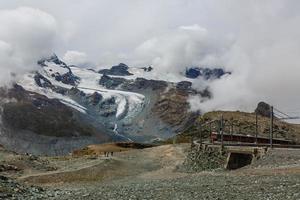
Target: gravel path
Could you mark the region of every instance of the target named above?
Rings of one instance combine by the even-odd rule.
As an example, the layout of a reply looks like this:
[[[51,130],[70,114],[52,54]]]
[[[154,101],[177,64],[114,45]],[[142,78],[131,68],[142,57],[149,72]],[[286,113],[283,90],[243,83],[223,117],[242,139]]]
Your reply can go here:
[[[8,190],[17,186],[19,191],[14,192],[9,196],[2,196],[2,199],[42,199],[65,200],[69,199],[80,200],[115,200],[141,200],[160,199],[165,200],[172,199],[181,199],[186,200],[191,199],[222,200],[224,199],[251,200],[255,199],[260,200],[300,200],[300,168],[299,151],[272,152],[266,157],[256,162],[253,166],[233,171],[227,171],[219,169],[212,171],[208,171],[197,173],[190,173],[178,172],[176,166],[182,164],[185,158],[188,146],[177,146],[168,145],[142,150],[135,150],[120,154],[113,158],[104,160],[107,162],[87,160],[87,164],[97,162],[96,166],[73,172],[72,173],[84,173],[85,180],[81,181],[63,182],[56,182],[51,178],[44,188],[25,186],[20,185],[11,180],[8,181],[3,179],[2,185],[11,185]],[[108,179],[94,179],[86,175],[94,174],[100,177],[101,173],[110,175]],[[276,163],[272,168],[272,162]],[[65,180],[72,180],[67,177]],[[70,164],[74,161],[69,160]]]
[[[85,188],[81,188],[76,191],[73,190],[70,195],[60,196],[54,199],[86,199],[111,199],[109,200],[130,199],[135,200],[142,199],[180,199],[184,200],[191,199],[204,199],[208,200],[225,199],[254,200],[252,199],[267,200],[280,200],[285,199],[300,200],[300,176],[251,176],[213,175],[190,175],[185,177],[171,180],[129,180],[107,184],[98,184]]]

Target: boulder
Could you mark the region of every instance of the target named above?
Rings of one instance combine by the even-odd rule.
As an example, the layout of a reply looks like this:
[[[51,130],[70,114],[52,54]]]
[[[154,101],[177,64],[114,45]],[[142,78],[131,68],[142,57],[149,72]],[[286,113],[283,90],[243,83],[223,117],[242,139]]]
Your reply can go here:
[[[271,114],[270,105],[264,102],[259,102],[256,109],[255,108],[255,113],[256,113],[262,116],[266,117],[270,117]]]

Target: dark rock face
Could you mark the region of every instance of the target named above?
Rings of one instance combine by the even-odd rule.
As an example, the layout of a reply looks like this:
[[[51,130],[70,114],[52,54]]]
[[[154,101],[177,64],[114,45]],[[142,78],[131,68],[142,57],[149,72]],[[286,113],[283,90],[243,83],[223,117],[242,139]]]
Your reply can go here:
[[[52,62],[58,65],[61,65],[67,68],[67,65],[56,56],[56,54],[51,55],[50,57],[46,58],[44,58],[38,61],[37,63],[41,66],[47,66],[46,63],[47,62]]]
[[[61,75],[61,77],[59,78],[62,83],[72,85],[74,85],[72,86],[76,85],[76,81],[78,80],[78,77],[74,76],[74,75],[70,70],[68,73]]]
[[[64,95],[66,95],[68,91],[68,89],[61,87],[54,87],[51,89],[57,93]]]
[[[79,78],[74,75],[71,71],[70,71],[66,73],[61,75],[62,74],[57,73],[53,73],[51,76],[55,78],[55,80],[63,83],[66,84],[74,86],[76,85],[76,82]]]
[[[51,82],[46,78],[40,74],[38,73],[36,73],[34,77],[34,79],[36,83],[39,87],[48,88],[52,88],[53,86]]]
[[[91,105],[95,105],[99,104],[99,103],[102,99],[103,98],[102,95],[96,92],[94,92],[89,98],[91,103],[93,104]]]
[[[188,81],[182,81],[178,83],[177,82],[176,88],[180,90],[187,90],[191,89],[192,83]]]
[[[186,69],[185,75],[187,76],[185,77],[192,78],[197,78],[201,74],[199,69],[197,68],[188,68],[190,69]]]
[[[34,77],[35,82],[39,87],[48,88],[49,88],[58,93],[64,95],[68,92],[68,89],[62,87],[56,86],[55,86],[50,82],[52,81],[50,81],[39,73],[37,72]],[[75,82],[74,83],[75,85]]]
[[[121,87],[121,89],[132,91],[137,90],[145,89],[160,90],[165,89],[168,85],[168,83],[164,81],[156,80],[150,80],[143,78],[137,78],[133,81],[134,80],[128,80],[123,78],[115,77],[111,77],[104,74],[101,78],[99,82],[99,84],[104,86],[109,89],[116,89],[117,87]]]
[[[188,68],[185,73],[186,77],[196,79],[194,78],[198,78],[200,76],[202,77],[206,80],[213,79],[217,79],[221,77],[226,74],[231,74],[231,72],[226,72],[221,68],[216,68],[212,69],[208,68],[203,68],[191,67],[193,68]]]
[[[108,75],[123,76],[134,75],[128,72],[128,66],[126,64],[122,63],[118,64],[120,65],[112,66],[111,69],[107,69],[99,70],[98,73]]]
[[[45,96],[35,93],[26,91],[20,86],[17,85],[7,93],[7,97],[14,98],[18,101],[14,102],[4,103],[3,108],[2,117],[4,125],[15,130],[30,131],[41,135],[61,137],[78,136],[83,135],[87,136],[95,134],[96,130],[92,127],[83,123],[79,122],[74,113],[73,110],[56,99],[50,99]]]
[[[72,96],[73,95],[75,95],[79,94],[81,96],[86,96],[86,94],[82,91],[75,87],[72,87],[69,91],[68,89],[68,94]]]
[[[128,81],[127,80],[122,78],[114,77],[110,77],[104,74],[99,81],[99,84],[104,86],[109,89],[114,89],[124,83]]]
[[[270,105],[264,102],[259,102],[256,109],[255,110],[256,113],[262,116],[269,117],[270,117],[271,114]]]
[[[168,83],[164,81],[156,80],[148,80],[144,78],[136,78],[136,80],[132,83],[129,85],[124,86],[124,89],[133,90],[148,89],[157,90],[161,90],[165,89],[168,85]]]
[[[54,72],[50,75],[55,78],[56,81],[59,81],[65,84],[73,85],[74,86],[79,79],[79,77],[76,77],[72,72],[69,66],[68,66],[62,61],[54,54],[48,58],[45,58],[38,61],[38,64],[43,67],[46,67],[47,65],[46,61],[47,62],[51,62],[56,64],[63,68],[67,69],[68,71],[67,73],[63,74],[61,74],[57,72]]]
[[[117,105],[115,101],[115,98],[113,97],[111,98],[101,102],[99,108],[100,106],[100,111],[99,111],[101,116],[108,117],[116,114],[117,110]]]
[[[173,88],[166,92],[161,95],[160,96],[153,109],[153,112],[161,119],[166,123],[172,126],[173,127],[180,127],[185,126],[186,122],[189,120],[190,116],[189,108],[189,104],[187,101],[188,96],[189,96],[187,92],[180,92],[182,91],[175,89],[177,88]]]

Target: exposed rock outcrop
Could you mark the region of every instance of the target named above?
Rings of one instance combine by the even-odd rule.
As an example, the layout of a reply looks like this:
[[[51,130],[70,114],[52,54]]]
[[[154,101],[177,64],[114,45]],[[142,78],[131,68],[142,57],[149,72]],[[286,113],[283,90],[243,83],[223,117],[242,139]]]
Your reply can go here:
[[[128,66],[126,64],[122,63],[118,64],[120,65],[112,66],[111,69],[107,69],[99,70],[98,73],[108,75],[123,76],[134,75],[129,72],[128,71]]]
[[[193,67],[191,68],[187,68],[185,73],[186,77],[196,79],[194,78],[202,77],[206,80],[213,79],[217,79],[221,77],[226,74],[231,74],[231,72],[227,72],[223,70],[225,69],[220,68],[216,68],[210,69],[211,68]]]
[[[262,116],[266,117],[270,117],[271,114],[270,105],[264,102],[259,102],[256,109],[255,108],[255,113],[256,113]]]
[[[36,93],[28,92],[21,87],[16,85],[14,88],[9,91],[9,97],[18,100],[11,102],[5,103],[3,106],[2,118],[5,125],[10,128],[17,130],[25,130],[33,132],[37,134],[61,137],[70,136],[91,135],[95,134],[96,130],[91,126],[86,125],[76,119],[76,115],[73,110],[56,99],[50,99],[45,96]]]
[[[109,89],[114,89],[122,84],[127,83],[125,82],[129,82],[125,79],[116,77],[111,77],[105,74],[100,78],[99,83],[100,85],[104,86]]]

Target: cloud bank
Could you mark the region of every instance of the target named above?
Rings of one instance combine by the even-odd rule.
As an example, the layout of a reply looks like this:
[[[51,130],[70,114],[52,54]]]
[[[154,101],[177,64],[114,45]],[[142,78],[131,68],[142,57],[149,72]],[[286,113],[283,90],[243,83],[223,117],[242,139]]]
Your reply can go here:
[[[175,29],[169,31],[164,34],[147,40],[137,47],[132,57],[135,58],[140,59],[140,64],[148,63],[154,66],[158,66],[162,70],[166,72],[170,71],[174,73],[179,73],[184,71],[186,67],[199,66],[223,66],[223,61],[222,61],[224,53],[230,49],[231,41],[223,38],[224,37],[219,38],[212,34],[206,29],[197,24],[189,26],[181,26]]]
[[[64,54],[63,59],[63,61],[69,64],[69,65],[84,66],[88,64],[88,61],[87,54],[83,52],[75,51],[68,51]]]
[[[211,89],[214,95],[212,100],[198,106],[204,110],[221,109],[230,109],[253,110],[257,102],[261,100],[269,102],[275,106],[287,111],[299,108],[300,96],[299,90],[300,86],[299,75],[300,77],[300,64],[299,60],[300,50],[300,29],[297,25],[300,21],[300,14],[294,9],[299,9],[300,5],[299,1],[275,1],[257,2],[245,3],[244,7],[238,4],[231,4],[232,9],[238,9],[240,12],[229,15],[239,27],[239,31],[234,35],[235,41],[230,48],[224,55],[224,66],[233,71],[233,75],[217,81],[211,84]]]
[[[259,100],[265,100],[284,110],[290,110],[294,108],[300,108],[300,83],[299,79],[300,75],[299,57],[300,53],[300,2],[296,0],[249,1],[231,0],[226,1],[214,0],[168,0],[159,2],[134,0],[128,1],[107,0],[99,1],[94,0],[86,1],[62,0],[43,1],[33,0],[26,1],[16,0],[2,0],[0,7],[0,26],[8,28],[1,28],[0,35],[0,41],[1,71],[6,68],[6,75],[2,75],[1,81],[11,73],[32,65],[32,60],[47,51],[55,49],[55,52],[69,62],[80,65],[88,60],[100,68],[123,62],[131,66],[145,66],[152,65],[162,71],[177,74],[184,71],[186,67],[202,65],[209,66],[221,66],[234,73],[216,81],[205,83],[195,81],[195,87],[202,87],[206,83],[213,93],[213,100],[200,103],[200,99],[196,97],[191,98],[192,109],[200,109],[205,111],[217,109],[244,110],[253,110]],[[15,8],[20,6],[27,6],[32,8]]]
[[[28,71],[36,69],[37,65],[36,64],[37,60],[44,56],[48,55],[52,52],[56,33],[56,21],[52,16],[40,10],[26,7],[20,7],[20,8],[8,10],[0,10],[0,59],[0,85],[9,84],[16,76]]]

